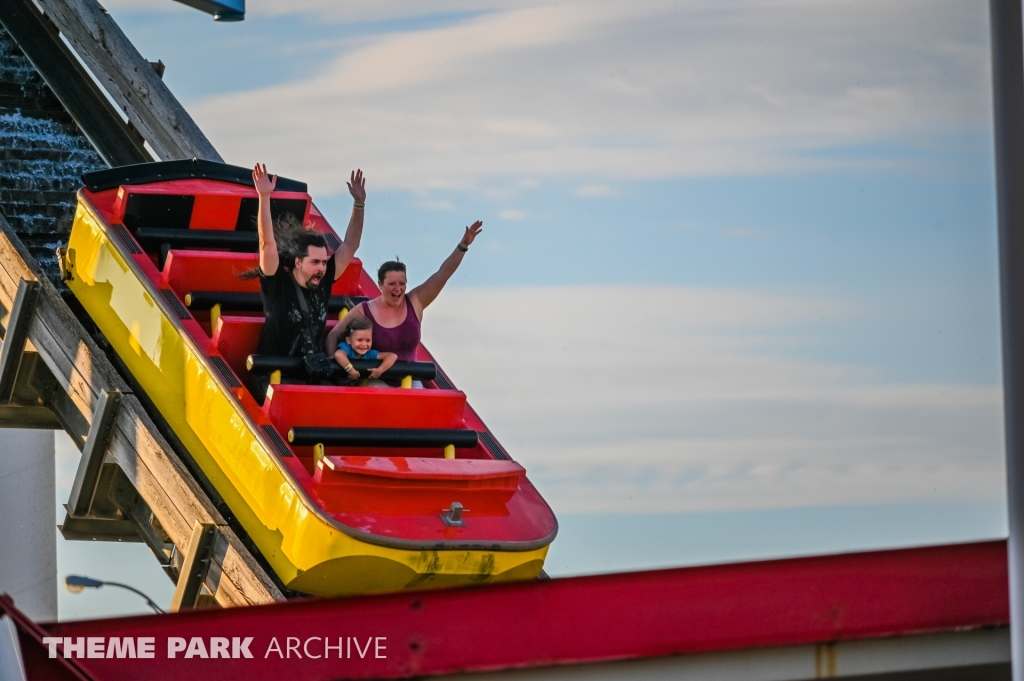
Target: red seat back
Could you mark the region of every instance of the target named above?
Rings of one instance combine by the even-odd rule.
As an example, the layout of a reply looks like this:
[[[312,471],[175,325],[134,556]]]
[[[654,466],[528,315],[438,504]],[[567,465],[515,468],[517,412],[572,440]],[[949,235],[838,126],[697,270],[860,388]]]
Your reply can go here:
[[[168,254],[162,274],[164,285],[172,289],[182,299],[191,291],[217,291],[258,293],[260,289],[259,278],[241,279],[238,274],[257,267],[259,263],[258,254],[195,250],[171,250]],[[361,262],[355,258],[332,286],[332,295],[358,295],[362,269]]]
[[[171,250],[168,254],[163,271],[164,282],[181,298],[193,291],[219,291],[259,293],[259,278],[243,279],[239,277],[240,273],[254,268],[259,264],[258,254],[237,253],[210,251]]]
[[[246,361],[249,355],[255,353],[265,320],[261,317],[221,316],[211,340],[211,348],[216,349],[238,376],[243,377],[248,376]]]
[[[463,416],[466,404],[466,395],[460,391],[389,388],[346,388],[327,386],[288,385],[274,385],[268,395],[263,408],[279,432],[286,433],[291,427],[318,426],[373,428],[428,428],[443,429],[463,427]]]

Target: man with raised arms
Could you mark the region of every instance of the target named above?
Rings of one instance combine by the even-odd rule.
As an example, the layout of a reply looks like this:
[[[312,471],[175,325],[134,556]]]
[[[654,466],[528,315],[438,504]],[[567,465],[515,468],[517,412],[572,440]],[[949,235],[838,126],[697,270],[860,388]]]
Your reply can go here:
[[[332,285],[350,263],[360,243],[364,220],[365,180],[360,169],[353,172],[347,185],[354,200],[353,209],[343,242],[331,256],[324,234],[304,226],[290,214],[273,221],[270,205],[270,198],[278,178],[268,174],[265,165],[257,164],[253,171],[253,181],[259,196],[259,209],[257,223],[259,238],[259,272],[261,296],[266,319],[256,353],[271,355],[305,356],[321,353],[324,346],[328,305]],[[251,382],[254,397],[262,403],[269,383],[269,375],[252,375]]]

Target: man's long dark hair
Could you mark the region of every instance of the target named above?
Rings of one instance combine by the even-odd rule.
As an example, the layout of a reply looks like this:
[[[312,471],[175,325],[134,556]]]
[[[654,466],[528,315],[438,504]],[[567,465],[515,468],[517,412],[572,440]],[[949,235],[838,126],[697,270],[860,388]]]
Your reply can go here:
[[[329,249],[325,234],[303,226],[300,220],[293,215],[289,213],[274,219],[273,224],[273,235],[277,246],[279,258],[279,266],[289,273],[293,269],[296,258],[302,259],[308,255],[308,250],[311,246]],[[240,279],[251,279],[256,278],[261,274],[258,264],[257,267],[236,273]]]

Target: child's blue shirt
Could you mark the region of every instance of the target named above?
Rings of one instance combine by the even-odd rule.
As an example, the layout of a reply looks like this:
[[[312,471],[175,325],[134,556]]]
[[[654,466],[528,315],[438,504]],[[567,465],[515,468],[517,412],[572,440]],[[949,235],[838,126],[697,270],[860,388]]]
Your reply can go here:
[[[378,351],[372,349],[368,351],[363,355],[359,355],[347,342],[341,341],[338,346],[338,349],[343,351],[349,359],[363,359],[372,360],[378,358]]]

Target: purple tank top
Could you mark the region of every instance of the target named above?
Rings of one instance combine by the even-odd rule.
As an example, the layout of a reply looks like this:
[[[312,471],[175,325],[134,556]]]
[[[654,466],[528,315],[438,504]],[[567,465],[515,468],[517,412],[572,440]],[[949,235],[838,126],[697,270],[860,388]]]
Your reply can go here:
[[[406,318],[399,326],[392,328],[383,327],[373,318],[368,302],[364,304],[364,312],[373,325],[373,337],[372,348],[380,352],[394,352],[401,361],[416,361],[416,351],[421,338],[421,322],[417,317],[410,301],[407,296],[405,300],[407,313]]]

